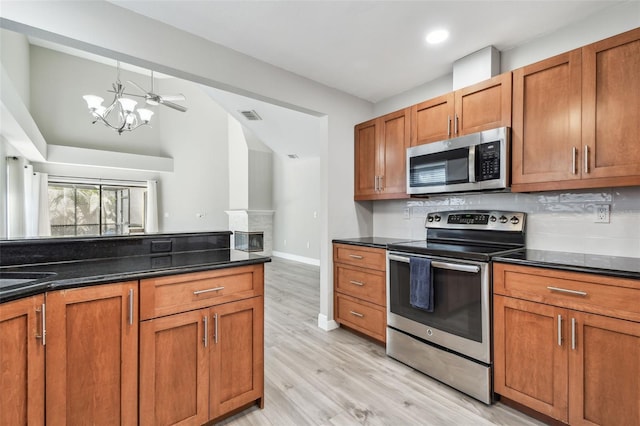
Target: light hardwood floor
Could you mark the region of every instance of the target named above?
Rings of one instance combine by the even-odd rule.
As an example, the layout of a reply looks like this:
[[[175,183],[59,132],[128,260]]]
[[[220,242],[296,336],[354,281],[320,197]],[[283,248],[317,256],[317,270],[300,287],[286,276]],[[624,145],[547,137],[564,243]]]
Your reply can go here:
[[[273,262],[265,264],[265,409],[254,407],[216,424],[236,426],[253,425],[295,426],[312,425],[460,425],[539,425],[543,424],[500,403],[487,406],[386,356],[383,347],[342,329],[326,332],[317,327],[317,315],[319,311],[319,268],[274,257]]]

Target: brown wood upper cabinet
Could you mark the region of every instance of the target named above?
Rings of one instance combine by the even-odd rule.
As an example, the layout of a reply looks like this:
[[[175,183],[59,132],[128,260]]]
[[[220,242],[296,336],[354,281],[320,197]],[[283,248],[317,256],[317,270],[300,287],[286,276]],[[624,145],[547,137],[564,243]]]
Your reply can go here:
[[[426,101],[411,107],[412,134],[411,146],[434,142],[498,127],[511,126],[512,72],[507,72],[476,84],[455,91]]]
[[[408,197],[406,190],[406,150],[409,146],[410,140],[410,109],[406,108],[360,124],[355,126],[355,153],[354,200],[399,199]]]
[[[640,28],[559,55],[513,71],[512,191],[531,191],[640,185],[640,96]]]

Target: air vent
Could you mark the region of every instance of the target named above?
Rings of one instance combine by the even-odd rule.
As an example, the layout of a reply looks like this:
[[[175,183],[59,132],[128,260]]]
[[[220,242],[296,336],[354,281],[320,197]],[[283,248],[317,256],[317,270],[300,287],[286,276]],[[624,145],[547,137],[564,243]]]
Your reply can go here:
[[[243,111],[239,111],[247,120],[252,121],[258,121],[262,120],[262,119],[255,110],[247,110]]]
[[[288,157],[291,159],[297,159],[300,157],[296,154],[288,154]]]

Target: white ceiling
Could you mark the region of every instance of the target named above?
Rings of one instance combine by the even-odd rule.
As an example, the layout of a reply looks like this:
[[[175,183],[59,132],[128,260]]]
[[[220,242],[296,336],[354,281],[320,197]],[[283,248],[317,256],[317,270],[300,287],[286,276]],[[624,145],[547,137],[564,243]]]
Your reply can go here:
[[[189,0],[110,0],[114,4],[178,28],[289,71],[369,101],[376,102],[405,91],[450,73],[454,61],[489,45],[503,52],[620,3],[614,0],[526,1],[521,0],[501,1],[395,1],[339,1],[299,0],[295,1],[247,0],[224,1],[220,0],[193,1]],[[438,27],[446,27],[452,35],[444,44],[430,47],[424,40],[426,33]]]

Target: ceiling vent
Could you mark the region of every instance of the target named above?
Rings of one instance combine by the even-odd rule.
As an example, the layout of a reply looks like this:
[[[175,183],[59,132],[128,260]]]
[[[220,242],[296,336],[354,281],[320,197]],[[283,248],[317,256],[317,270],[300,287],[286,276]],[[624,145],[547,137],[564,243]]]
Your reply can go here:
[[[247,120],[252,121],[258,121],[262,120],[262,119],[255,110],[247,110],[243,111],[239,111]]]
[[[291,159],[299,159],[299,156],[296,154],[288,154],[288,157]]]

